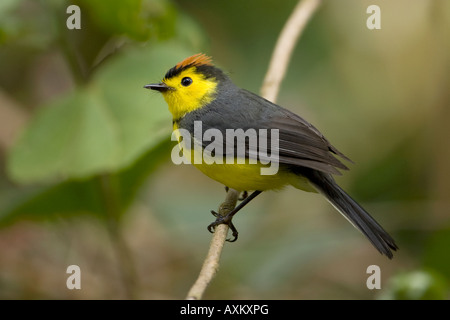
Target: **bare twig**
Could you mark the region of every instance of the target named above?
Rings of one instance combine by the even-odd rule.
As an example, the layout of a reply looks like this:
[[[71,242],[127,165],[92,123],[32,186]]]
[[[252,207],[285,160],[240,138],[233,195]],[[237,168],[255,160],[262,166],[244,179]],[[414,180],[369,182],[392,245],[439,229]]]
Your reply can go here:
[[[229,227],[224,224],[220,224],[215,229],[207,256],[204,262],[199,276],[187,295],[187,299],[192,300],[197,300],[201,299],[204,292],[217,271],[219,266],[219,260],[227,235]],[[225,200],[219,208],[219,214],[223,216],[235,208],[240,193],[233,189],[229,189]]]
[[[279,37],[272,56],[268,71],[265,78],[261,91],[263,97],[274,102],[276,100],[281,82],[284,77],[292,52],[301,33],[318,6],[322,0],[300,0],[284,27]],[[201,299],[205,291],[218,269],[220,256],[225,242],[228,230],[228,225],[221,224],[216,227],[210,246],[209,251],[201,269],[199,276],[187,295],[187,299]],[[219,214],[225,215],[235,208],[239,194],[240,193],[230,188],[226,198],[219,208]]]
[[[295,45],[299,38],[307,23],[320,4],[321,0],[300,0],[291,15],[287,21],[278,39],[270,61],[269,67],[264,80],[261,91],[261,95],[274,103],[278,94],[281,83],[286,73],[290,58],[294,49]]]

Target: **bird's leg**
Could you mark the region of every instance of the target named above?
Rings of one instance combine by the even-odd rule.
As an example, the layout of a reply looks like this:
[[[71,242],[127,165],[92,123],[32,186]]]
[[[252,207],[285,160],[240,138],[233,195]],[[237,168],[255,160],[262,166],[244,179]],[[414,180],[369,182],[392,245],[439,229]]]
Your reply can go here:
[[[247,198],[248,194],[248,192],[247,191],[243,191],[242,195],[241,196],[238,200],[241,201],[245,200]],[[229,188],[228,186],[225,186],[225,190],[228,194]]]
[[[234,238],[232,239],[227,239],[227,241],[232,242],[236,241],[238,237],[238,232],[234,225],[233,226],[232,220],[233,216],[254,198],[262,192],[257,190],[258,191],[255,191],[244,199],[240,204],[227,214],[228,215],[223,216],[213,210],[211,212],[216,218],[216,220],[210,224],[207,228],[211,233],[213,233],[216,226],[220,224],[224,224],[228,225],[232,232],[232,234]]]
[[[238,200],[241,201],[245,200],[248,196],[248,192],[247,191],[243,191],[242,195],[240,196]]]

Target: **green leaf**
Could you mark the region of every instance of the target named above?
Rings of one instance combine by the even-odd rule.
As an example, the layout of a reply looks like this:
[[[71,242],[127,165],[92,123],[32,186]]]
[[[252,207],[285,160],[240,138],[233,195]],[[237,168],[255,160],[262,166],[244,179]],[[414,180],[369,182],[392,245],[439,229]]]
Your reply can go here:
[[[98,195],[100,188],[100,184],[93,179],[86,181],[69,181],[49,187],[34,188],[33,190],[20,190],[17,196],[21,200],[7,205],[3,203],[0,212],[0,226],[10,225],[18,220],[53,220],[59,218],[66,218],[83,214],[93,214],[101,217],[104,213],[103,203]]]
[[[133,166],[121,171],[117,173],[117,179],[120,189],[120,196],[121,212],[124,212],[133,201],[140,187],[146,180],[156,169],[160,164],[169,161],[170,157],[170,150],[174,147],[174,143],[170,143],[170,139],[168,138],[162,141],[159,145],[155,146],[138,159]]]
[[[108,34],[125,35],[133,39],[141,41],[146,40],[155,32],[154,27],[155,21],[173,22],[174,12],[169,2],[165,1],[156,4],[152,1],[132,0],[111,0],[107,1],[101,0],[79,0],[77,2],[80,6],[82,12],[87,12],[95,23]]]
[[[117,214],[122,215],[134,199],[140,187],[152,172],[157,168],[159,164],[169,159],[171,145],[168,138],[166,139],[138,159],[134,165],[117,173],[93,177],[87,180],[67,181],[54,185],[43,187],[24,187],[11,190],[7,193],[0,193],[0,226],[5,226],[24,219],[38,221],[65,218],[87,214],[103,218],[107,216],[107,191],[114,188],[113,200],[117,208],[115,208]]]
[[[443,226],[443,228],[439,230],[434,231],[432,235],[427,238],[426,245],[426,249],[424,255],[424,265],[429,268],[431,268],[439,272],[443,275],[450,280],[450,256],[447,254],[445,254],[450,246],[450,226]]]
[[[27,182],[44,180],[51,175],[63,177],[85,177],[102,169],[106,170],[112,168],[117,159],[119,151],[116,141],[118,133],[112,120],[108,118],[107,109],[98,98],[83,91],[79,91],[55,102],[41,111],[27,129],[22,138],[12,151],[10,159],[10,171],[11,177],[20,182]]]
[[[146,84],[159,81],[170,67],[193,52],[179,45],[171,43],[166,43],[158,46],[129,50],[123,54],[112,58],[104,64],[87,87],[83,87],[42,108],[26,129],[9,154],[7,168],[10,177],[16,182],[25,183],[39,182],[63,178],[87,178],[96,174],[117,171],[129,166],[148,150],[157,145],[171,134],[171,118],[165,102],[158,93],[150,92],[142,87]]]
[[[89,14],[96,19],[92,19],[107,32],[119,34],[125,34],[132,38],[140,40],[144,40],[149,36],[149,31],[140,15],[142,0],[112,0],[108,1],[98,0],[90,0],[88,1],[80,1],[80,6],[83,12],[87,7]]]
[[[414,271],[405,273],[401,273],[391,278],[389,282],[388,287],[381,295],[379,299],[400,300],[439,300],[446,299],[448,294],[448,288],[445,279],[438,273],[432,270],[421,270],[419,271]]]

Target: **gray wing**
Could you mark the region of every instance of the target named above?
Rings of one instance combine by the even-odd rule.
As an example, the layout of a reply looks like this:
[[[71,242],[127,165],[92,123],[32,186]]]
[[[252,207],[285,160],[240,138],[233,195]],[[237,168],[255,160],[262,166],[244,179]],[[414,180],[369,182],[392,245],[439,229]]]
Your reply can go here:
[[[245,158],[269,159],[264,154],[272,155],[278,153],[278,160],[280,164],[309,168],[332,174],[341,174],[337,169],[349,170],[346,166],[334,156],[339,156],[346,160],[351,161],[334,147],[315,127],[299,116],[286,109],[274,104],[263,98],[246,90],[242,89],[229,95],[223,95],[217,99],[210,105],[186,116],[181,126],[189,127],[192,131],[194,120],[202,120],[202,133],[209,129],[217,129],[222,133],[223,139],[211,139],[211,141],[202,141],[203,147],[214,147],[223,148],[223,156],[239,153],[237,139],[226,139],[228,129],[235,130],[240,129],[244,130]],[[253,132],[259,133],[261,128],[267,131],[267,140],[266,147],[261,147],[260,135],[256,144],[249,138]],[[278,130],[278,146],[271,140],[276,137],[271,133],[273,129]]]

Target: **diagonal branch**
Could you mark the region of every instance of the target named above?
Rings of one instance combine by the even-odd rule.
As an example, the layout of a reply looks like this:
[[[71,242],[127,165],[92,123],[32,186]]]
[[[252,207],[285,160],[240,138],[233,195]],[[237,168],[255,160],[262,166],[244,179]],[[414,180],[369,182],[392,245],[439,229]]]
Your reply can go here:
[[[280,85],[284,77],[295,45],[307,23],[320,4],[321,0],[300,0],[285,25],[277,41],[261,91],[262,96],[274,103],[278,94]],[[197,300],[201,299],[206,289],[217,272],[219,265],[220,256],[225,242],[228,230],[228,225],[222,224],[216,227],[210,246],[209,251],[196,281],[189,291],[186,299],[193,300]],[[238,200],[239,192],[229,188],[225,201],[220,205],[219,214],[224,216],[234,209]]]
[[[187,295],[187,300],[200,300],[205,290],[218,270],[220,257],[227,235],[229,227],[224,224],[219,224],[215,229],[207,256],[205,259],[199,276]],[[235,208],[240,193],[233,189],[229,189],[225,201],[220,205],[218,213],[223,216]]]
[[[291,15],[287,21],[278,39],[272,55],[268,70],[265,77],[261,90],[261,95],[269,101],[275,102],[278,94],[281,83],[286,73],[292,53],[299,38],[308,22],[320,4],[322,0],[300,0]]]

